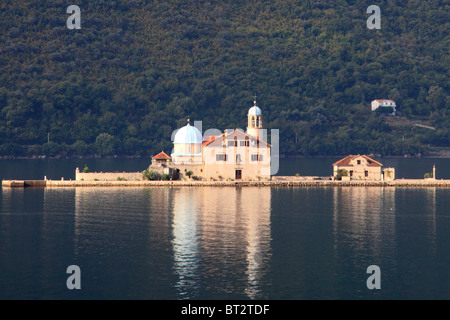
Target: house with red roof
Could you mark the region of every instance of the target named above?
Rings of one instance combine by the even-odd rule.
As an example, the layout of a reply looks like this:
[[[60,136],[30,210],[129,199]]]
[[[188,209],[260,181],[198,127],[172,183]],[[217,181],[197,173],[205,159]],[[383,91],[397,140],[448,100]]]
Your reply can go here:
[[[333,176],[336,177],[338,176],[339,170],[343,170],[344,173],[341,180],[361,180],[390,181],[395,179],[395,168],[382,168],[383,164],[371,158],[366,155],[350,155],[334,163],[333,164]]]
[[[171,160],[171,157],[168,155],[163,151],[162,151],[156,155],[152,157],[153,160],[160,163],[166,163]]]

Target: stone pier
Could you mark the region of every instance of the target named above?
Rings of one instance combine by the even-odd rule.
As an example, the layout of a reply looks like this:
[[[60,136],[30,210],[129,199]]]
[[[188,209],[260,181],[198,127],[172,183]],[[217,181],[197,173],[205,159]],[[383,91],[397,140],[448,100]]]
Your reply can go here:
[[[76,187],[441,187],[446,188],[450,187],[450,180],[424,179],[400,179],[392,181],[359,181],[355,180],[347,181],[323,180],[301,180],[296,177],[296,179],[288,179],[287,176],[285,180],[246,181],[197,181],[193,180],[175,181],[149,181],[145,180],[137,181],[93,181],[59,180],[2,180],[2,187],[6,188],[21,187],[43,187],[52,188],[67,187],[71,188]]]

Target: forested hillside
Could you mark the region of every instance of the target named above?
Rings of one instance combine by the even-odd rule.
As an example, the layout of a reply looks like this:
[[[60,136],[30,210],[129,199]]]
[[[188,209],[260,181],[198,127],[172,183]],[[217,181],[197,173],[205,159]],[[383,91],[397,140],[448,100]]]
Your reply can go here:
[[[152,155],[163,150],[171,152],[171,131],[184,125],[187,119],[203,121],[203,129],[246,128],[246,111],[253,105],[254,94],[262,111],[265,128],[280,129],[280,152],[287,155],[345,155],[351,153],[397,155],[425,153],[438,147],[450,147],[449,51],[449,2],[443,0],[329,1],[325,0],[219,1],[70,0],[2,0],[0,8],[0,156],[23,156]],[[370,111],[370,101],[384,98],[396,101],[400,118],[388,119]],[[381,8],[381,30],[368,30],[366,8],[374,3]],[[81,10],[81,30],[69,30],[66,25],[68,5],[77,4]],[[411,125],[414,123],[430,126],[436,130]]]

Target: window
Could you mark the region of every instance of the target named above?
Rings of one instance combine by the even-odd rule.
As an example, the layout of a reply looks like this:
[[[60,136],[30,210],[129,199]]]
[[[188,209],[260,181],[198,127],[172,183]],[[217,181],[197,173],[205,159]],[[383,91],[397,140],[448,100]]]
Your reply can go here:
[[[246,141],[240,141],[240,146],[250,147],[249,146],[249,141],[248,140]]]
[[[249,142],[249,137],[245,137],[245,141],[240,141],[240,146],[242,146],[249,147],[250,143]]]
[[[234,141],[228,141],[228,146],[236,146],[237,148],[238,144],[237,137],[234,137]]]
[[[240,154],[236,154],[236,161],[237,163],[241,162],[241,155]]]
[[[263,159],[262,155],[258,154],[252,154],[251,157],[251,161],[263,161]]]
[[[256,127],[259,127],[259,117],[257,117],[256,120]]]
[[[353,170],[350,170],[350,177],[354,176],[353,175]]]
[[[365,177],[368,177],[368,171],[367,170],[363,173],[365,173]]]
[[[252,127],[255,127],[255,117],[252,117]]]
[[[217,154],[216,157],[216,161],[226,161],[226,154]]]
[[[361,160],[357,160],[357,164],[360,165],[361,164]]]

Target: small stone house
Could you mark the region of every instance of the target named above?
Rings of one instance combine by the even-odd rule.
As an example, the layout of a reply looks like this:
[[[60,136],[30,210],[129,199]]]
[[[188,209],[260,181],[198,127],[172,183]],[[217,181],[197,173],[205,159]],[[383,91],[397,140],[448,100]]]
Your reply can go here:
[[[166,166],[170,165],[171,159],[171,157],[164,152],[163,151],[161,152],[155,156],[152,157],[152,165],[166,167]]]
[[[383,165],[379,162],[365,155],[350,155],[334,163],[333,164],[333,175],[335,178],[339,171],[339,170],[343,169],[348,173],[342,177],[342,180],[361,180],[384,181],[391,181],[395,179],[395,168],[382,168]]]
[[[168,155],[163,151],[160,152],[160,153],[152,157],[152,162],[148,169],[150,171],[158,172],[160,174],[168,174],[172,176],[173,179],[174,177],[174,171],[177,171],[176,170],[172,165],[171,157]]]

